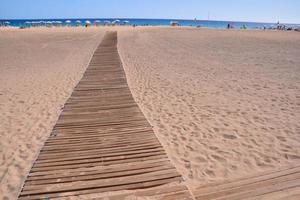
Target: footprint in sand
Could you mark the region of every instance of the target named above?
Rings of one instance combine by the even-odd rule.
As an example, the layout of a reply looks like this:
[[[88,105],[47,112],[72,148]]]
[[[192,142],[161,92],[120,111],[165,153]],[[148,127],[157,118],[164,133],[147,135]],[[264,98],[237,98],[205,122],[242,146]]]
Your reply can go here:
[[[211,157],[218,161],[223,163],[226,162],[226,159],[225,159],[220,156],[216,155],[212,155]]]
[[[225,139],[229,139],[232,140],[237,139],[237,136],[230,134],[223,134],[223,136]]]
[[[205,169],[205,174],[206,174],[211,177],[215,177],[216,176],[214,172],[214,171],[207,169],[206,171]]]

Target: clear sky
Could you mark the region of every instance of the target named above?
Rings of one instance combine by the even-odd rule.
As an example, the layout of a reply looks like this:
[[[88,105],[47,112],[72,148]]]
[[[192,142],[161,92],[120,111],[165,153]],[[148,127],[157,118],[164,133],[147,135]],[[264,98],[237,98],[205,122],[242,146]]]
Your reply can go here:
[[[184,0],[96,0],[0,0],[0,19],[34,19],[57,18],[154,18],[177,19],[194,19],[194,18],[206,20],[209,12],[210,20],[254,21],[257,22],[275,22],[279,21],[283,23],[300,23],[300,0]]]

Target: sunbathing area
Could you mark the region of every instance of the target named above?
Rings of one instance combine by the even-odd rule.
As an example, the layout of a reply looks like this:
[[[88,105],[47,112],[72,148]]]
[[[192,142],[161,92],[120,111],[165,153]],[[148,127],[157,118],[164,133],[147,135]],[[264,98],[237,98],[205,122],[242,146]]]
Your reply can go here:
[[[300,16],[298,10],[300,2],[292,0],[274,2],[253,0],[251,4],[236,0],[222,1],[218,0],[185,2],[177,0],[151,1],[126,0],[122,1],[61,1],[57,0],[29,1],[10,0],[2,2],[0,8],[0,199],[7,200],[163,200],[300,200]]]
[[[0,41],[6,48],[0,48],[1,64],[1,146],[2,150],[1,167],[1,198],[39,199],[43,197],[90,199],[122,199],[134,197],[156,199],[244,199],[255,196],[264,199],[283,199],[290,197],[295,199],[299,197],[299,120],[300,115],[299,102],[299,35],[295,32],[223,30],[151,27],[112,27],[108,28],[67,28],[51,29],[39,28],[23,30],[9,29],[2,31]],[[19,50],[13,53],[17,45]]]

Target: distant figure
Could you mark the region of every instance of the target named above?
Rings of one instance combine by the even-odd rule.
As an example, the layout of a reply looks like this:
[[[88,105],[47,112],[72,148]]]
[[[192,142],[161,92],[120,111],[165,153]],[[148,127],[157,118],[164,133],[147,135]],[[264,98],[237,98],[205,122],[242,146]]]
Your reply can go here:
[[[227,29],[230,29],[231,27],[229,23],[228,22]]]
[[[264,30],[266,30],[266,26],[264,24],[263,29]]]

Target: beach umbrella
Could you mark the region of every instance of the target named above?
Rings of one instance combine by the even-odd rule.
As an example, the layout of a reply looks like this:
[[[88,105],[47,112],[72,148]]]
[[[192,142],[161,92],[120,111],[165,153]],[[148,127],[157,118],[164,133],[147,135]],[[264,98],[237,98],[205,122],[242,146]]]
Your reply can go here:
[[[29,21],[27,21],[26,20],[25,25],[30,27],[31,26],[31,22]]]
[[[47,27],[51,27],[52,25],[52,21],[46,21],[46,25]]]
[[[39,26],[40,24],[40,22],[38,21],[33,21],[30,23],[34,26]]]
[[[120,20],[115,20],[111,23],[114,25],[120,22]]]
[[[85,24],[86,27],[91,25],[91,23],[88,19],[87,21],[86,19]]]
[[[66,20],[65,23],[67,26],[70,26],[71,22],[70,20]]]
[[[101,21],[99,20],[95,20],[94,23],[97,27],[99,25]]]
[[[56,26],[58,26],[62,24],[62,22],[60,21],[53,21],[52,23]]]
[[[129,24],[129,21],[125,20],[126,21],[123,21],[124,26],[125,25]]]
[[[80,20],[76,20],[76,26],[78,26],[82,23],[81,22]]]
[[[110,23],[110,21],[106,20],[104,21],[104,25],[109,25]]]

